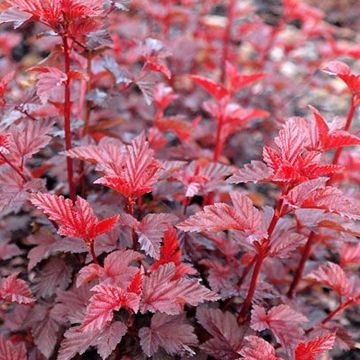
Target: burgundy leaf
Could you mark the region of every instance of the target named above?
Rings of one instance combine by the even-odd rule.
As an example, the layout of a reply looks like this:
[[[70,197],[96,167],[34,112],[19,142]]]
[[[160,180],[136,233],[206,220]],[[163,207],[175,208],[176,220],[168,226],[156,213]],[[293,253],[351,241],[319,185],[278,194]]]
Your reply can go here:
[[[17,278],[18,273],[13,273],[13,274],[2,280],[0,290],[0,298],[5,301],[10,302],[15,302],[19,304],[29,304],[34,302],[35,300],[33,297],[29,287],[27,283],[23,280]]]
[[[209,206],[205,206],[203,210],[197,213],[181,223],[177,227],[182,230],[191,232],[214,231],[214,232],[233,229],[234,230],[246,231],[255,234],[261,231],[262,216],[261,212],[254,207],[251,200],[245,195],[239,192],[234,192],[230,193],[233,204],[233,207],[223,203],[219,203]]]
[[[187,350],[189,346],[197,345],[197,339],[192,326],[187,323],[184,315],[171,316],[157,313],[152,318],[150,327],[144,327],[139,330],[140,343],[143,350],[148,357],[153,356],[158,351],[159,347],[163,348],[169,355],[177,355]]]
[[[171,315],[176,315],[182,312],[185,304],[195,306],[206,301],[212,301],[217,300],[218,296],[202,285],[195,279],[190,279],[182,278],[173,280],[176,275],[176,266],[172,263],[161,265],[158,269],[148,276],[144,277],[143,292],[143,297],[141,305],[141,312],[144,313],[148,311],[153,312],[157,311]]]
[[[197,311],[196,318],[205,330],[212,335],[212,338],[201,345],[201,348],[207,353],[217,358],[228,360],[239,359],[239,352],[243,343],[244,330],[238,325],[236,317],[229,312],[223,312],[219,309],[212,309],[204,307],[200,307]]]
[[[24,343],[17,344],[13,344],[10,340],[6,340],[3,335],[0,335],[0,359],[3,360],[27,360],[27,355],[26,348]]]
[[[334,263],[328,262],[319,267],[318,269],[313,271],[306,276],[307,279],[324,285],[330,288],[334,291],[341,296],[349,296],[352,289],[352,285],[346,274],[342,268],[338,265]]]
[[[245,336],[246,343],[239,353],[244,359],[249,360],[264,360],[262,359],[271,360],[281,360],[281,358],[276,356],[275,348],[271,344],[259,337],[255,336]]]
[[[251,327],[258,332],[267,329],[271,330],[278,342],[289,352],[291,351],[294,346],[301,338],[304,332],[301,325],[308,321],[306,317],[292,309],[287,305],[280,305],[272,308],[266,313],[265,309],[259,306],[255,305],[251,313]]]

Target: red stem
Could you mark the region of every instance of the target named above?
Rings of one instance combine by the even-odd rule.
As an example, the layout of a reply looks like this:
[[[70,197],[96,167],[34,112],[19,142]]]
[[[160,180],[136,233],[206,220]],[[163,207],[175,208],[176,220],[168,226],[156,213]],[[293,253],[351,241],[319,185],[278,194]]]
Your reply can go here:
[[[230,0],[229,2],[227,16],[227,24],[224,32],[223,43],[223,48],[221,64],[221,76],[220,80],[223,84],[225,82],[226,72],[226,63],[228,59],[229,55],[229,50],[231,39],[231,32],[234,18],[234,14],[236,2],[235,0]]]
[[[281,30],[284,24],[284,20],[282,18],[277,25],[271,29],[271,33],[269,39],[269,40],[261,55],[261,57],[259,61],[259,66],[262,70],[264,68],[266,63],[269,56],[269,54],[275,42],[276,38],[278,34]]]
[[[256,257],[256,261],[249,288],[247,295],[245,299],[238,317],[238,323],[241,324],[245,322],[247,318],[248,314],[248,311],[251,305],[260,273],[263,262],[266,256],[265,252],[260,251],[257,255]]]
[[[95,240],[91,240],[89,245],[90,253],[93,259],[93,261],[95,264],[99,264],[99,263],[96,256],[95,249]]]
[[[346,123],[344,129],[345,131],[349,131],[351,126],[351,125],[357,105],[356,102],[355,96],[353,96],[351,100],[351,104],[347,117]],[[339,163],[338,162],[343,150],[343,147],[341,147],[336,150],[332,163],[335,165]]]
[[[27,180],[25,176],[21,171],[21,170],[11,163],[11,162],[5,155],[0,152],[0,155],[3,160],[22,178],[24,182],[27,182]]]
[[[252,260],[248,263],[243,272],[237,284],[237,286],[239,289],[242,285],[247,276],[254,265],[256,261],[256,256],[254,256]]]
[[[221,140],[223,121],[223,117],[224,116],[220,115],[217,122],[216,139],[216,143],[213,156],[213,161],[216,162],[218,161],[221,155],[223,147],[222,138]]]
[[[68,43],[68,39],[66,35],[62,36],[64,51],[64,58],[65,72],[67,76],[67,79],[65,83],[64,102],[64,119],[65,141],[65,149],[69,151],[72,147],[71,128],[71,90],[70,67],[70,48]],[[67,164],[67,171],[68,179],[69,193],[71,200],[75,201],[76,193],[73,178],[73,160],[69,157],[66,158]]]
[[[315,238],[315,233],[311,232],[306,243],[299,263],[294,276],[293,280],[291,284],[288,292],[287,295],[289,298],[293,298],[294,293],[302,277],[306,261],[308,260],[311,254],[312,246],[314,242]]]
[[[85,105],[84,125],[83,130],[83,134],[82,134],[84,137],[87,133],[89,128],[89,124],[91,112],[91,102],[88,100],[86,100]],[[91,90],[92,86],[91,81],[93,73],[92,72],[92,55],[91,53],[87,55],[87,73],[88,79],[87,83],[86,96]]]
[[[84,125],[82,131],[82,138],[87,134],[89,130],[89,126],[91,111],[91,101],[85,99],[84,119]],[[86,190],[85,162],[80,160],[79,166],[79,173],[80,177],[79,181],[80,185],[81,196],[85,198]],[[86,98],[91,90],[92,68],[92,53],[87,54],[87,73],[88,77],[85,94],[85,98]]]
[[[282,216],[283,203],[282,196],[281,196],[278,201],[275,209],[274,214],[267,231],[268,237],[259,242],[257,247],[258,253],[255,258],[256,258],[255,265],[247,295],[245,299],[239,314],[238,319],[238,323],[241,324],[245,322],[247,318],[249,309],[251,305],[252,301],[256,288],[262,265],[268,253],[269,248],[270,244],[270,239],[273,232],[279,220]]]
[[[350,298],[352,299],[350,299],[343,303],[342,304],[340,303],[337,308],[328,314],[321,322],[321,324],[324,324],[331,320],[334,317],[339,313],[345,309],[348,306],[354,302],[354,299]]]
[[[126,208],[126,212],[131,215],[134,215],[134,211],[135,199],[132,197],[128,197],[127,200]]]
[[[358,295],[357,297],[353,298],[349,298],[348,300],[343,303],[340,303],[337,308],[330,312],[321,322],[322,325],[326,324],[328,322],[341,312],[345,310],[346,308],[352,304],[357,302],[359,297]],[[308,334],[315,329],[312,327],[306,331],[306,334]]]

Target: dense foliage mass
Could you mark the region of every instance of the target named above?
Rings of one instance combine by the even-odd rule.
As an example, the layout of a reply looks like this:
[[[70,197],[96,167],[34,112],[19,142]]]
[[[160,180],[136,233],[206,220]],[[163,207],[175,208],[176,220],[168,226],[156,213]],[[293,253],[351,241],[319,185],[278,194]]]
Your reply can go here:
[[[0,240],[1,360],[140,359],[302,360],[359,358],[359,347],[360,257],[360,192],[360,143],[357,109],[360,102],[360,75],[356,75],[360,50],[353,31],[357,26],[339,2],[329,15],[304,0],[263,1],[209,0],[9,0],[0,2]]]

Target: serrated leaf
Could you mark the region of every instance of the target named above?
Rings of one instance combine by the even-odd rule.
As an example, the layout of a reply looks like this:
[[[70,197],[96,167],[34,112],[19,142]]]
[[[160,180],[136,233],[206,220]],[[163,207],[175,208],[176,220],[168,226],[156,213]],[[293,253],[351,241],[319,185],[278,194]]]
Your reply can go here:
[[[80,197],[78,197],[74,205],[70,199],[66,199],[62,196],[51,195],[51,194],[40,193],[32,195],[30,202],[45,213],[48,217],[59,225],[58,234],[65,236],[71,236],[80,238],[87,242],[110,230],[115,225],[119,218],[117,215],[101,221],[98,221],[89,203]]]
[[[197,213],[176,226],[181,230],[191,232],[212,231],[216,232],[226,230],[232,230],[247,231],[252,234],[255,234],[261,231],[262,216],[261,212],[254,207],[251,200],[245,195],[239,192],[232,192],[230,195],[233,203],[233,207],[223,203],[217,203],[213,205],[205,206],[203,210]]]
[[[311,272],[312,273],[307,274],[306,279],[322,284],[330,288],[334,291],[341,296],[349,296],[352,289],[352,285],[346,274],[342,268],[338,265],[331,262],[327,262],[319,267],[318,269]]]
[[[141,292],[142,274],[136,275],[126,290],[121,289],[120,287],[108,284],[100,284],[91,289],[95,293],[91,298],[88,306],[86,310],[86,314],[83,322],[81,328],[85,331],[103,330],[107,323],[111,321],[113,317],[113,312],[118,310],[121,308],[125,308],[131,310],[135,313],[138,313]]]
[[[333,348],[336,337],[336,333],[329,333],[323,336],[319,336],[305,343],[305,342],[300,343],[296,348],[295,353],[295,360],[316,360],[321,355],[327,352]]]
[[[281,305],[273,307],[266,313],[265,308],[255,305],[251,312],[251,327],[258,332],[267,329],[271,330],[278,342],[279,342],[289,353],[296,342],[300,341],[304,332],[301,325],[308,321],[306,317],[292,309],[287,305]]]
[[[14,273],[6,278],[2,279],[0,290],[0,298],[5,301],[10,302],[10,303],[15,302],[19,304],[29,304],[34,303],[35,299],[32,294],[28,285],[25,281],[17,278],[18,273]]]
[[[233,184],[253,182],[255,183],[268,180],[272,178],[273,174],[273,170],[266,165],[266,164],[261,161],[254,160],[249,164],[245,164],[243,168],[241,169],[226,181]]]
[[[190,75],[190,79],[202,87],[216,99],[219,100],[229,95],[229,93],[227,89],[221,84],[217,83],[210,79],[201,76],[195,75]]]
[[[142,348],[146,355],[150,357],[156,353],[161,346],[169,355],[177,355],[185,351],[188,346],[192,346],[197,344],[197,338],[194,332],[194,328],[189,324],[188,324],[184,315],[171,316],[164,314],[157,313],[152,318],[150,327],[144,327],[139,330],[140,343]]]
[[[207,353],[218,359],[233,360],[239,357],[238,353],[242,346],[244,333],[244,329],[239,326],[237,322],[236,316],[228,312],[223,312],[219,309],[214,309],[203,307],[197,309],[196,317],[201,326],[213,337],[201,345],[201,348]]]
[[[27,159],[49,144],[51,140],[51,136],[49,135],[52,130],[53,126],[53,121],[34,121],[24,121],[19,125],[13,126],[9,129],[11,136],[10,142],[11,152],[11,157],[20,162],[23,158]]]
[[[264,360],[262,359],[271,360],[281,360],[281,358],[276,356],[275,348],[269,343],[263,339],[259,337],[255,336],[246,336],[245,339],[246,343],[239,353],[244,359],[249,360]]]
[[[13,23],[14,25],[14,29],[21,27],[24,23],[32,18],[32,14],[27,13],[19,10],[14,7],[11,7],[0,13],[0,23]]]
[[[137,197],[152,191],[153,186],[159,178],[160,172],[162,167],[161,163],[154,158],[154,151],[150,149],[149,144],[145,139],[145,135],[141,135],[132,141],[131,145],[126,146],[126,151],[121,162],[114,167],[113,172],[112,172],[94,182],[97,184],[101,184],[111,188],[127,197]]]
[[[26,348],[24,343],[16,344],[18,345],[14,344],[9,340],[5,339],[3,335],[0,335],[0,359],[3,360],[25,360],[27,359],[27,355]]]
[[[176,315],[181,313],[185,304],[195,306],[206,301],[213,301],[217,299],[217,295],[199,283],[198,280],[182,278],[173,280],[176,273],[176,267],[172,262],[161,266],[148,276],[144,277],[143,292],[143,297],[141,305],[141,312],[144,313],[148,311],[153,312],[157,311],[171,315]]]

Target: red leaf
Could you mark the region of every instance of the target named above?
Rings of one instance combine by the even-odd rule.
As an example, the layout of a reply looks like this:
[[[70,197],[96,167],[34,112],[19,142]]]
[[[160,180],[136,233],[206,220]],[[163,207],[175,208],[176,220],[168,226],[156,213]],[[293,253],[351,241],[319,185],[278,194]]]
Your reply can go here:
[[[66,331],[59,351],[58,360],[71,360],[77,353],[81,355],[91,346],[97,347],[97,351],[102,358],[104,360],[108,358],[127,331],[127,326],[119,320],[108,325],[102,330],[85,331],[79,326],[72,327]]]
[[[281,358],[276,356],[275,348],[271,344],[259,337],[255,336],[245,336],[246,343],[239,353],[244,359],[249,360],[281,360]]]
[[[25,344],[23,343],[17,345],[13,344],[10,340],[6,340],[3,335],[0,335],[0,359],[3,360],[26,360],[27,358],[27,354]]]
[[[241,183],[253,182],[255,183],[268,180],[272,178],[273,174],[273,170],[266,165],[266,164],[260,161],[251,161],[251,164],[245,164],[243,169],[241,169],[227,180],[230,183],[236,184]]]
[[[79,273],[76,284],[79,287],[84,284],[98,278],[104,283],[109,283],[118,286],[122,288],[126,288],[137,272],[138,268],[130,265],[130,264],[141,260],[143,256],[139,253],[132,250],[119,250],[113,252],[106,257],[104,263],[104,268],[96,264],[91,264],[82,268]]]
[[[98,354],[100,355],[103,360],[107,359],[112,353],[120,342],[122,338],[127,332],[127,327],[123,322],[117,321],[111,324],[105,328],[101,334],[97,337],[94,345],[96,345]]]
[[[67,80],[67,75],[57,68],[53,67],[38,66],[33,68],[30,70],[41,73],[37,77],[37,94],[41,100],[43,104],[47,103],[47,102],[51,96],[53,91],[63,86]]]
[[[333,348],[336,337],[336,333],[328,333],[328,334],[321,336],[315,338],[305,343],[303,342],[299,344],[296,348],[295,353],[295,360],[316,360],[321,355],[327,352]]]
[[[360,145],[360,138],[353,135],[346,131],[336,130],[330,131],[330,130],[325,120],[318,111],[318,110],[311,106],[310,108],[316,121],[316,129],[313,135],[313,141],[316,149],[323,151],[347,146],[351,146]]]
[[[351,92],[355,95],[359,93],[360,89],[360,76],[358,75],[354,75],[352,72],[350,67],[346,64],[340,61],[333,61],[329,63],[323,68],[323,71],[331,75],[334,75],[340,78],[348,87]]]
[[[21,11],[14,7],[10,7],[4,11],[0,14],[0,23],[13,23],[14,25],[14,29],[16,29],[23,25],[24,23],[32,18],[32,14],[31,14]]]
[[[190,79],[202,87],[213,96],[216,100],[220,100],[225,97],[229,95],[229,93],[227,89],[221,84],[217,83],[210,79],[201,76],[195,75],[190,75]]]
[[[10,139],[10,145],[11,157],[15,159],[20,163],[24,158],[27,159],[49,144],[52,139],[50,135],[49,135],[53,128],[53,121],[34,121],[31,120],[27,121],[23,121],[20,125],[12,126],[10,129],[11,138]]]
[[[45,183],[43,179],[34,179],[29,181],[25,183],[21,176],[11,169],[5,169],[2,171],[0,171],[0,213],[2,217],[12,212],[18,213],[21,209],[24,204],[29,197],[31,192],[36,192],[45,190]]]
[[[251,313],[251,327],[257,331],[261,331],[268,329],[272,331],[275,337],[288,352],[292,349],[293,345],[300,340],[304,332],[301,326],[303,323],[308,321],[306,317],[292,309],[287,305],[280,305],[272,308],[266,313],[264,308],[255,305]]]
[[[102,330],[113,318],[113,311],[117,311],[121,308],[125,308],[137,313],[139,308],[140,297],[138,293],[131,291],[137,291],[139,279],[137,275],[135,278],[136,287],[134,284],[125,291],[119,287],[107,284],[100,284],[91,289],[96,293],[91,298],[88,306],[86,310],[86,314],[83,322],[81,328],[84,331]]]
[[[110,230],[115,225],[119,218],[117,215],[99,222],[88,202],[80,197],[78,197],[74,205],[70,199],[66,199],[62,196],[38,193],[31,196],[31,200],[32,204],[45,213],[48,217],[59,225],[58,234],[65,236],[71,236],[80,238],[87,242]]]
[[[18,274],[19,273],[15,273],[2,280],[0,290],[0,298],[5,301],[10,302],[15,302],[19,304],[29,304],[34,302],[35,300],[31,292],[29,287],[25,281],[17,278]]]
[[[106,171],[106,176],[95,181],[96,184],[101,184],[109,187],[127,197],[137,197],[152,191],[152,187],[158,179],[162,165],[153,157],[154,151],[150,149],[149,144],[145,139],[145,135],[141,135],[133,140],[130,146],[126,146],[125,152],[120,162],[114,165],[113,171]]]
[[[170,227],[164,234],[163,246],[162,246],[160,254],[160,258],[150,267],[150,270],[153,271],[157,269],[162,265],[169,263],[174,263],[176,267],[176,273],[175,278],[178,278],[186,274],[194,274],[195,270],[189,265],[182,263],[181,260],[182,254],[180,249],[176,231],[173,227]]]
[[[138,240],[141,246],[141,249],[148,255],[156,259],[158,259],[160,255],[160,249],[161,239],[165,231],[177,218],[171,214],[148,214],[141,222],[136,230],[139,237]]]
[[[143,298],[141,306],[141,312],[144,313],[148,311],[153,312],[157,311],[171,315],[176,315],[182,312],[184,305],[187,304],[195,306],[206,301],[214,301],[219,297],[194,279],[188,279],[184,278],[173,280],[176,273],[176,268],[174,264],[171,263],[160,266],[155,272],[144,278],[143,291]]]
[[[349,265],[359,265],[360,263],[360,243],[356,244],[346,243],[344,243],[341,247],[339,251],[340,261],[340,266],[345,267]]]
[[[64,152],[68,156],[74,159],[82,160],[83,161],[87,161],[93,164],[97,164],[100,170],[105,170],[110,171],[114,168],[116,163],[121,163],[122,159],[122,150],[120,145],[105,141],[100,143],[97,145],[88,145],[76,147]]]
[[[65,289],[69,284],[71,282],[73,269],[62,258],[58,257],[52,257],[46,264],[40,273],[35,277],[34,282],[35,284],[33,288],[36,293],[38,297],[42,297],[47,298],[53,296],[57,290],[61,289]]]
[[[312,271],[311,273],[306,276],[306,279],[322,284],[330,288],[335,291],[338,295],[343,296],[349,296],[352,290],[352,285],[346,274],[340,266],[334,263],[328,262],[326,264],[322,265],[316,270]]]
[[[146,355],[150,357],[156,353],[161,346],[169,355],[178,355],[187,350],[189,346],[197,345],[197,339],[192,326],[187,323],[185,316],[182,315],[172,316],[157,313],[152,318],[150,327],[144,327],[139,330],[140,343],[142,348]]]
[[[166,86],[165,84],[161,83],[159,84],[158,84],[154,90],[154,94],[153,95],[156,106],[163,110],[174,100],[177,98],[172,87]]]
[[[168,79],[170,80],[172,75],[170,70],[166,64],[161,62],[156,62],[147,60],[149,61],[146,62],[146,66],[149,70],[161,73],[162,74]]]
[[[296,208],[314,208],[321,209],[353,219],[360,219],[360,206],[351,198],[346,196],[337,188],[329,186],[325,186],[327,179],[325,178],[318,178],[320,179],[311,180],[303,183],[290,190],[285,199],[288,204]]]
[[[296,118],[294,119],[289,119],[280,131],[278,137],[275,138],[275,143],[279,148],[282,159],[288,161],[291,165],[297,159],[298,155],[302,153],[309,144],[308,131],[307,123],[304,119]]]
[[[236,317],[229,312],[223,312],[219,309],[212,309],[204,307],[201,307],[197,309],[196,317],[201,326],[213,337],[201,345],[201,348],[207,353],[217,359],[233,360],[239,358],[239,352],[243,344],[244,330],[238,325]]]
[[[216,232],[230,229],[250,232],[252,234],[256,234],[261,231],[262,217],[261,212],[254,207],[251,200],[246,196],[239,192],[233,192],[230,194],[233,203],[233,207],[223,203],[219,203],[209,206],[205,206],[203,210],[197,213],[176,226],[181,230],[191,232],[212,231]]]
[[[234,65],[233,66],[230,62],[226,62],[226,78],[229,83],[229,87],[231,92],[239,91],[240,90],[248,86],[265,77],[267,75],[263,73],[245,74],[240,74]]]

